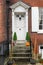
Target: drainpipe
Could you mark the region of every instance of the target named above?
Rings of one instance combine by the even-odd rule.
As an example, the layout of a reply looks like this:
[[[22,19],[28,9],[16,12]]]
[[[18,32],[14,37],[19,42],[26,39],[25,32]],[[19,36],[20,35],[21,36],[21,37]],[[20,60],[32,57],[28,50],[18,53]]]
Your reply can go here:
[[[7,31],[7,41],[8,51],[9,49],[9,2],[10,4],[9,0],[6,0],[6,19]],[[9,55],[9,50],[8,53]]]

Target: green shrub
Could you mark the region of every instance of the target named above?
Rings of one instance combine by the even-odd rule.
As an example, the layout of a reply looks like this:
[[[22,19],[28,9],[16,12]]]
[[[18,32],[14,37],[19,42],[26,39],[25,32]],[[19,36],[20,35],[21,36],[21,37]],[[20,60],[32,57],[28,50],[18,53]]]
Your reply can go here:
[[[29,33],[27,31],[26,36],[26,40],[30,42],[31,39]]]
[[[17,35],[15,31],[14,33],[13,40],[16,41],[17,39]]]

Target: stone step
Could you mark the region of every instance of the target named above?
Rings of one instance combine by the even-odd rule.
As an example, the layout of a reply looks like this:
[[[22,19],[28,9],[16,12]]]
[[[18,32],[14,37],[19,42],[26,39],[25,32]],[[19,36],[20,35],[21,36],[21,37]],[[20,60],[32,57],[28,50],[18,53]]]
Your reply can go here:
[[[13,57],[31,57],[31,54],[12,54]]]
[[[14,49],[14,51],[26,51],[31,49]]]
[[[25,45],[25,43],[17,43],[14,45]]]
[[[30,52],[30,50],[17,50],[13,51],[14,53],[17,52],[18,53],[25,52],[27,52],[25,53]]]
[[[26,46],[25,42],[26,44],[26,41],[24,40],[17,40],[15,46],[13,48],[12,57],[9,58],[20,59],[27,59],[31,58],[32,53],[31,55],[30,51],[30,46]]]
[[[13,49],[29,49],[31,47],[29,46],[25,46],[21,45],[23,46],[14,46]]]
[[[13,54],[21,54],[19,55],[24,54],[22,55],[28,54],[32,54],[30,53],[10,53]]]
[[[13,50],[25,50],[23,51],[27,50],[30,50],[30,47],[22,47],[18,46],[20,47],[14,47]]]
[[[8,58],[17,59],[28,59],[32,57],[10,57]]]
[[[30,52],[30,50],[15,50],[12,52],[19,52],[17,53],[21,52],[19,53],[24,52]]]
[[[19,48],[23,49],[22,48],[26,49],[31,47],[29,46],[21,45],[17,45],[12,48],[19,49],[17,48],[21,49]]]
[[[16,43],[25,43],[27,41],[25,40],[17,40]]]
[[[25,47],[27,45],[14,45],[17,47]]]
[[[19,54],[21,55],[12,54],[13,57],[31,57],[33,55],[31,54],[27,55]]]

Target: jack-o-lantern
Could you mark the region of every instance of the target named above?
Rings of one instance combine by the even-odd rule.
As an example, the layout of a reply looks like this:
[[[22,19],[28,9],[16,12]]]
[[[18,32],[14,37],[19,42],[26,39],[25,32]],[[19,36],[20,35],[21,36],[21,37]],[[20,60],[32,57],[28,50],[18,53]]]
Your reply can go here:
[[[26,42],[26,46],[30,46],[30,42]]]

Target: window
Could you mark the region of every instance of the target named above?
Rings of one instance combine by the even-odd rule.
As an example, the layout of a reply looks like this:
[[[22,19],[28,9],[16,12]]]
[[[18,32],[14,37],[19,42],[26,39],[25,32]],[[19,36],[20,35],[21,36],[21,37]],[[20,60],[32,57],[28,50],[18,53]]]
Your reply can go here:
[[[24,18],[24,14],[16,14],[16,17],[21,21],[22,18]]]
[[[19,17],[19,15],[16,15],[16,17]]]
[[[40,46],[40,49],[43,49],[43,46]]]
[[[40,7],[39,10],[39,30],[43,30],[43,8]]]
[[[21,17],[24,17],[24,15],[21,15]]]

